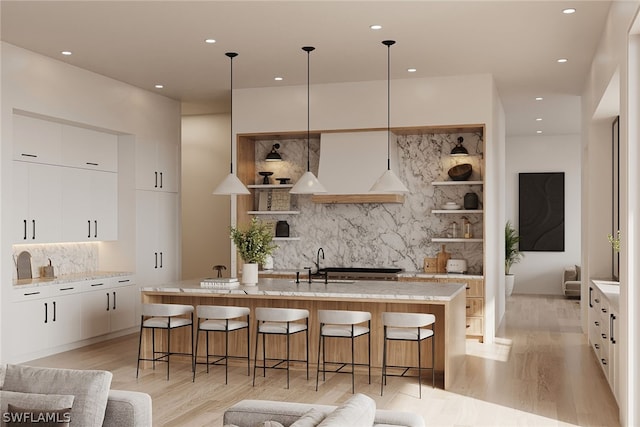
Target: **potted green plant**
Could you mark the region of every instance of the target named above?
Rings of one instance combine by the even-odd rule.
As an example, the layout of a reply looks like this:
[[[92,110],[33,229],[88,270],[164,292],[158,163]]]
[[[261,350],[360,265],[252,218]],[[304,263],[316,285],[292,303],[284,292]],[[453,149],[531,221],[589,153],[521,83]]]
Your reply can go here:
[[[512,265],[518,263],[524,255],[519,250],[519,245],[520,237],[517,231],[510,221],[507,221],[505,227],[505,292],[507,296],[511,295],[514,287],[515,277],[510,271]]]
[[[240,256],[244,261],[242,273],[242,283],[246,285],[255,285],[258,281],[258,265],[265,263],[267,256],[269,256],[277,246],[273,242],[273,232],[266,224],[253,218],[247,228],[243,229],[235,227],[230,227],[230,236],[233,241]]]

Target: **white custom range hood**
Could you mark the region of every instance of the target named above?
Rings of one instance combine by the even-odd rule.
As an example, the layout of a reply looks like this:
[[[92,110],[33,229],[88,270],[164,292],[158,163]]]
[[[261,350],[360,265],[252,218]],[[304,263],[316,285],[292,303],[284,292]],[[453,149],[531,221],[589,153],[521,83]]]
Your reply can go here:
[[[366,203],[385,202],[402,203],[404,197],[400,194],[376,194],[369,191],[371,187],[387,168],[387,130],[380,131],[345,132],[327,133],[321,134],[320,145],[320,153],[318,179],[327,190],[326,194],[314,196],[314,201],[329,203]],[[389,143],[391,168],[394,172],[398,173],[398,152],[396,136],[391,132]],[[334,197],[336,196],[353,196],[351,197]]]

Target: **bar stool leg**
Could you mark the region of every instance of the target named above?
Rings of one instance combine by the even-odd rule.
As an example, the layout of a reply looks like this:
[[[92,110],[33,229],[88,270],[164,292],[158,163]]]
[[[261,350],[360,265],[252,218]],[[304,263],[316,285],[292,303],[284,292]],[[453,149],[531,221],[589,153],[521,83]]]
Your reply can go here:
[[[259,338],[260,333],[259,330],[259,321],[257,321],[256,334],[256,343],[254,351],[254,359],[253,380],[253,386],[255,386],[255,382],[257,363],[257,357]]]
[[[306,376],[307,382],[309,379],[309,338],[308,317],[306,320],[306,324],[307,326],[305,331],[306,337]]]
[[[431,336],[432,348],[432,388],[435,388],[435,334]]]
[[[227,321],[227,325],[225,331],[225,385],[228,384],[228,346],[229,340],[228,335],[229,337],[228,324],[228,319]]]
[[[419,390],[419,394],[420,400],[422,395],[421,378],[421,349],[420,332],[418,327],[418,338],[417,342],[418,350],[418,370]]]
[[[263,362],[263,377],[267,378],[266,377],[266,334],[262,334],[262,338]]]
[[[352,324],[351,345],[351,361],[352,369],[351,373],[352,385],[352,394],[356,393],[355,392],[355,359],[355,349],[353,331],[353,326]]]
[[[199,342],[199,337],[200,333],[199,324],[198,325],[198,329],[196,333],[195,355],[195,363],[197,363],[198,346]],[[192,378],[192,382],[195,382],[195,377],[196,373],[195,366],[196,366],[194,363],[194,366]],[[200,321],[201,320],[198,320],[198,324]]]
[[[371,333],[371,329],[370,322],[369,320],[369,324],[368,343],[368,383],[371,384]]]
[[[168,323],[169,327],[167,329],[167,380],[169,380],[169,374],[170,368],[169,370],[170,364],[170,340],[171,332],[170,321],[170,317]]]
[[[247,316],[247,326],[246,330],[247,340],[247,376],[251,375],[250,374],[250,331],[249,316]]]
[[[190,316],[191,318],[190,332],[191,342],[191,360],[192,370],[195,374],[195,368],[194,347],[194,324],[193,311]]]
[[[141,355],[141,346],[142,340],[143,328],[142,323],[143,325],[143,320],[141,320],[139,339],[138,358],[137,363],[136,378],[138,378],[139,372],[139,367]]]
[[[322,330],[322,322],[320,325],[320,331],[318,339],[318,345],[317,362],[316,383],[316,393],[318,390],[319,379],[320,365],[320,358],[322,345],[323,341]],[[324,370],[324,365],[323,368]]]
[[[289,325],[287,325],[286,346],[286,355],[287,369],[286,367],[287,373],[287,389],[289,389],[289,372],[290,366],[289,362],[290,356],[290,342]]]
[[[386,356],[387,348],[386,329],[386,325],[384,328],[383,350],[382,374],[381,383],[381,395],[382,397],[383,393],[384,386],[386,382]]]

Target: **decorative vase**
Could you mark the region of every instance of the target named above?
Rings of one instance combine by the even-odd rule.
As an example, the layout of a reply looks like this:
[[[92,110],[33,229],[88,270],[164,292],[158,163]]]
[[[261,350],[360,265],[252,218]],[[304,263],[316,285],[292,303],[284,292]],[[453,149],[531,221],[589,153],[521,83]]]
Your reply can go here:
[[[241,284],[248,286],[252,286],[257,285],[258,281],[258,263],[244,263],[242,269],[242,277]]]
[[[512,274],[506,274],[505,277],[505,294],[508,298],[512,293],[514,288],[515,276]]]
[[[469,210],[473,210],[478,209],[478,204],[479,202],[477,194],[473,192],[469,192],[464,195],[464,209]]]

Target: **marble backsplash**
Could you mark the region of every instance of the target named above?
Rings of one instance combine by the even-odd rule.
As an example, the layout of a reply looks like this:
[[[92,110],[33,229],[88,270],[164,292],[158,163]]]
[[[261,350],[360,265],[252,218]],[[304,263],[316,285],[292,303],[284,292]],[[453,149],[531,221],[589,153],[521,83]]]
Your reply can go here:
[[[421,271],[425,257],[435,257],[443,244],[430,242],[433,237],[449,237],[452,227],[453,220],[462,228],[463,214],[432,214],[432,209],[439,209],[445,202],[454,201],[462,206],[465,193],[476,192],[482,210],[483,186],[433,186],[432,181],[448,181],[447,170],[457,163],[471,163],[474,171],[469,180],[482,180],[482,144],[481,135],[473,133],[458,134],[398,135],[399,170],[395,171],[410,191],[403,204],[315,204],[308,195],[291,195],[291,209],[300,210],[300,215],[278,216],[260,216],[264,221],[287,220],[291,236],[300,236],[300,241],[278,241],[278,248],[274,254],[274,269],[298,269],[313,265],[319,247],[323,248],[325,259],[320,262],[324,266],[367,267],[399,267],[409,271]],[[272,183],[276,184],[275,177],[291,177],[293,184],[306,169],[306,139],[292,139],[273,141],[257,141],[256,146],[256,159],[264,159],[274,143],[280,143],[283,162],[256,162],[256,171],[273,171]],[[483,243],[465,243],[446,243],[446,250],[454,258],[467,259],[469,274],[483,274]],[[464,145],[470,153],[470,157],[456,158],[449,155],[459,136],[464,138]],[[482,238],[482,214],[465,215],[472,224],[473,237]],[[311,139],[311,169],[316,174],[320,143],[318,139]],[[353,173],[357,173],[358,165],[354,159]],[[262,183],[262,177],[256,175],[256,183]]]
[[[99,244],[94,242],[88,242],[86,243],[32,244],[34,245],[23,244],[12,246],[14,263],[13,275],[13,279],[17,280],[17,257],[23,251],[28,251],[31,255],[32,278],[37,278],[41,277],[41,268],[49,264],[49,258],[54,269],[55,276],[99,271]]]

